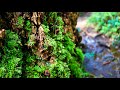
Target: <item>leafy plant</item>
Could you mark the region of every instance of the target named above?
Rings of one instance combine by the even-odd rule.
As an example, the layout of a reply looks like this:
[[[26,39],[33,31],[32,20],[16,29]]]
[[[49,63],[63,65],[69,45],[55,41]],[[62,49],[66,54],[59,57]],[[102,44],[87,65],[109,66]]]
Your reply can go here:
[[[80,59],[82,63],[84,59],[84,55],[81,49],[77,47],[76,49],[76,53],[80,58]]]
[[[22,16],[20,16],[19,18],[18,16],[18,21],[16,25],[18,28],[23,28],[24,23],[23,25],[24,21],[24,20]]]
[[[25,25],[25,29],[28,31],[31,31],[31,22],[28,20],[27,20]]]
[[[100,31],[100,32],[109,36],[113,38],[117,35],[120,27],[120,21],[119,12],[94,12],[90,17],[88,21],[88,25],[94,24],[96,26],[96,30]]]
[[[42,72],[43,74],[46,69],[45,67],[41,65],[42,66],[35,65],[34,67],[32,66],[27,66],[26,68],[27,78],[41,78]]]
[[[85,72],[85,69],[84,71],[83,66],[82,68],[80,64],[76,62],[76,58],[74,56],[69,62],[69,67],[71,71],[73,77],[80,78],[86,77],[89,76],[89,73]]]
[[[54,64],[49,66],[50,74],[50,78],[57,78],[55,77],[64,78],[69,78],[70,76],[70,69],[68,67],[67,63],[63,62],[59,60],[60,61],[58,61]]]
[[[21,62],[22,58],[22,54],[23,56],[21,48],[19,43],[21,42],[17,34],[13,32],[9,31],[11,30],[6,30],[6,34],[5,45],[3,48],[4,54],[2,57],[2,59],[0,64],[0,68],[1,74],[0,72],[0,77],[11,78],[17,78],[21,77],[22,71],[20,70],[22,70],[21,66],[22,60]]]
[[[120,36],[116,36],[114,39],[113,43],[112,41],[112,46],[114,47],[118,47],[119,49],[120,45]]]
[[[51,12],[47,14],[49,15],[53,15],[50,17],[51,22],[53,22],[49,24],[46,20],[46,22],[43,26],[45,34],[46,34],[45,42],[44,44],[45,46],[49,46],[53,47],[51,53],[52,51],[52,56],[53,54],[56,58],[56,63],[59,63],[57,64],[51,65],[54,67],[60,67],[55,69],[50,69],[51,75],[51,77],[62,77],[67,78],[71,76],[71,75],[75,75],[73,76],[78,78],[85,77],[89,74],[84,75],[86,74],[83,73],[85,73],[84,69],[82,67],[82,63],[84,59],[84,56],[81,49],[77,47],[76,46],[75,44],[69,36],[70,36],[69,33],[63,34],[64,30],[63,28],[64,22],[63,22],[61,17],[56,14],[58,13],[54,12],[53,14]],[[64,71],[64,69],[68,69],[63,73],[67,73],[67,75],[63,76],[62,74],[61,76],[61,71]],[[49,34],[52,30],[52,33],[54,33],[54,34]],[[64,67],[64,65],[67,65],[67,68]],[[57,31],[57,35],[55,32]],[[57,74],[60,73],[60,75]],[[48,19],[49,21],[49,18],[47,18]],[[52,26],[50,25],[53,24]],[[61,70],[58,69],[60,68]],[[67,64],[64,64],[65,63]]]

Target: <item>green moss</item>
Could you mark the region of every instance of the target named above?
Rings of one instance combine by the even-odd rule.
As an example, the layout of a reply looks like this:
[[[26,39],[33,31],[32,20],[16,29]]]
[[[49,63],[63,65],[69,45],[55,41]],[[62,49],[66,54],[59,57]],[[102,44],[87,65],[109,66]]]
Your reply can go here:
[[[77,47],[76,46],[75,44],[69,36],[70,36],[69,33],[63,34],[63,29],[64,23],[61,17],[56,14],[56,12],[52,14],[52,12],[48,13],[47,14],[52,17],[51,19],[50,17],[51,21],[52,22],[56,22],[54,23],[49,24],[46,20],[46,23],[48,23],[47,26],[43,25],[44,31],[46,35],[46,37],[44,45],[46,46],[49,45],[47,46],[51,46],[53,47],[52,51],[51,51],[54,56],[56,56],[56,63],[60,63],[60,65],[58,64],[52,66],[54,67],[58,67],[59,65],[59,68],[54,69],[55,70],[51,69],[50,72],[51,70],[51,77],[62,77],[67,78],[71,76],[69,75],[75,75],[73,76],[77,78],[86,77],[87,75],[85,77],[84,73],[86,73],[83,68],[82,65],[82,63],[84,59],[84,54],[83,54],[81,49]],[[64,67],[64,63],[66,63],[68,69],[64,71],[64,73],[68,73],[68,74],[63,76],[62,74],[58,75],[58,73],[63,73],[60,71],[65,69],[67,68]],[[50,31],[55,31],[55,30],[59,30],[57,34],[56,34],[53,32],[52,33],[54,34],[49,34]],[[53,24],[54,26],[54,27],[50,25]],[[46,18],[49,20],[49,17]],[[61,70],[60,70],[58,69],[61,68]],[[55,19],[52,19],[53,18]]]
[[[4,41],[4,45],[1,51],[0,52],[0,56],[1,60],[0,65],[0,77],[5,78],[18,78],[22,77],[29,78],[68,78],[72,75],[76,78],[80,78],[88,76],[87,75],[83,68],[82,63],[84,59],[84,54],[83,54],[81,49],[77,47],[70,37],[71,37],[70,33],[63,34],[64,30],[64,23],[60,15],[62,14],[55,12],[47,12],[45,13],[44,14],[44,19],[42,25],[45,35],[44,46],[44,50],[48,50],[50,53],[50,55],[55,57],[54,62],[55,63],[50,63],[50,62],[46,60],[47,61],[44,60],[40,57],[35,55],[33,51],[35,51],[33,47],[35,47],[36,42],[35,39],[36,39],[35,35],[32,34],[31,22],[30,21],[23,18],[22,16],[18,17],[17,24],[16,22],[16,27],[20,29],[21,30],[19,34],[19,31],[18,34],[12,31],[8,30],[6,30],[6,36]],[[50,74],[51,75],[47,76],[43,73],[47,70],[48,70]],[[21,36],[21,31],[24,30],[24,32],[22,32],[23,36],[22,34]],[[50,51],[49,48],[49,47],[51,47]]]
[[[1,68],[0,72],[1,71],[0,75],[1,77],[10,78],[16,78],[21,77],[21,71],[22,73],[21,69],[22,71],[21,67],[21,63],[20,65],[22,58],[22,54],[23,56],[21,48],[19,44],[19,42],[21,42],[16,33],[9,31],[11,30],[6,30],[6,34],[5,45],[3,48],[3,50],[5,54],[2,56],[2,60],[0,64],[0,70]]]

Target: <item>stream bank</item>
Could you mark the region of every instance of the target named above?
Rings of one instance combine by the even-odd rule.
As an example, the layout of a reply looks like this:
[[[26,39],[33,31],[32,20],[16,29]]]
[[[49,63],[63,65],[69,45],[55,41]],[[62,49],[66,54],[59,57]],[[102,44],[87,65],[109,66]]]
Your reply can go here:
[[[80,31],[80,35],[82,36],[82,40],[81,44],[82,43],[86,46],[83,50],[83,51],[85,55],[84,64],[86,71],[90,72],[92,74],[97,78],[120,78],[120,59],[119,55],[116,59],[115,53],[114,55],[112,51],[113,49],[113,48],[116,49],[117,53],[119,53],[120,49],[120,48],[114,48],[114,46],[112,49],[111,47],[113,40],[110,38],[102,34],[101,34],[94,29],[95,28],[91,26],[87,27],[87,20],[89,16],[90,16],[92,12],[86,12],[84,15],[79,17],[77,23],[76,28],[78,28],[82,31]]]

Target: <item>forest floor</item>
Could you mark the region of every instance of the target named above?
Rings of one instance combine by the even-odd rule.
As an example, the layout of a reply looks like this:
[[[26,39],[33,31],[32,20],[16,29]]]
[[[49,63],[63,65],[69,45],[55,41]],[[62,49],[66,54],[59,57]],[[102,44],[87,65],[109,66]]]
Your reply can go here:
[[[113,40],[110,38],[106,36],[101,34],[94,29],[94,26],[91,26],[87,27],[87,22],[88,18],[91,14],[93,12],[88,12],[78,18],[77,24],[76,27],[81,29],[80,35],[82,36],[82,41],[81,43],[85,44],[86,48],[83,50],[85,55],[84,65],[86,70],[87,71],[94,75],[97,78],[102,78],[100,77],[107,78],[120,78],[120,58],[118,58],[116,59],[114,54],[112,52],[110,46],[111,45]],[[120,50],[119,48],[118,51]]]

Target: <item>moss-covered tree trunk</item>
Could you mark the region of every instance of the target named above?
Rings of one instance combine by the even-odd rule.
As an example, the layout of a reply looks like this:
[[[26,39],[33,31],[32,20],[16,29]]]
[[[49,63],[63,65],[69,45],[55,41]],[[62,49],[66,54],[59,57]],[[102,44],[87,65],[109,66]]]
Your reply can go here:
[[[17,64],[21,67],[21,75],[18,77],[37,78],[49,77],[52,78],[56,77],[63,78],[69,78],[70,76],[75,77],[86,77],[86,72],[84,75],[84,67],[83,69],[82,64],[84,57],[84,56],[81,49],[76,46],[81,42],[81,38],[75,28],[77,23],[77,19],[80,13],[76,12],[11,12],[9,13],[3,13],[0,14],[2,18],[0,22],[1,24],[1,29],[5,29],[5,33],[8,29],[11,31],[8,38],[4,38],[7,39],[12,38],[12,35],[17,37],[17,34],[20,41],[15,43],[19,44],[19,48],[21,45],[21,50],[22,58],[20,57],[21,62]],[[5,77],[5,72],[1,67],[0,70],[3,70],[1,76],[1,77]],[[15,77],[17,75],[12,72],[10,73],[11,77]],[[8,63],[7,63],[4,69],[9,71],[8,67]],[[12,68],[13,72],[16,67],[14,61],[13,63],[11,63],[15,66]],[[3,41],[3,47],[6,45],[7,41]],[[9,48],[7,46],[5,50],[3,49],[3,53],[6,52],[4,51]],[[1,60],[2,62],[4,58],[2,56]],[[18,45],[13,48],[18,48]],[[4,57],[8,57],[5,54]],[[8,33],[6,33],[6,37]],[[4,15],[4,14],[5,14],[5,18]]]

